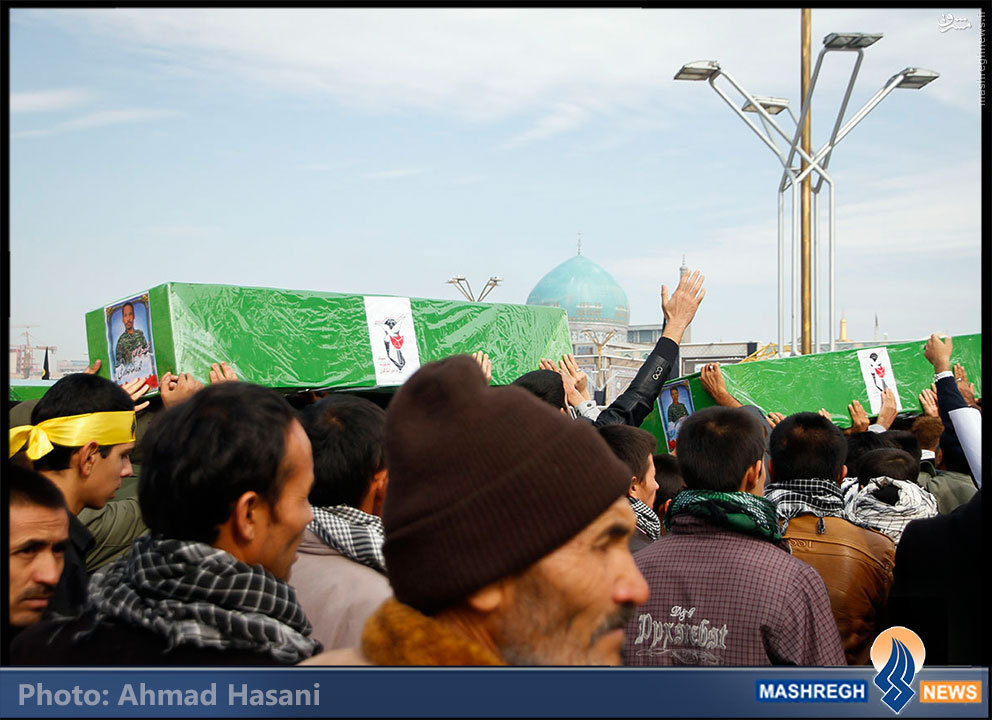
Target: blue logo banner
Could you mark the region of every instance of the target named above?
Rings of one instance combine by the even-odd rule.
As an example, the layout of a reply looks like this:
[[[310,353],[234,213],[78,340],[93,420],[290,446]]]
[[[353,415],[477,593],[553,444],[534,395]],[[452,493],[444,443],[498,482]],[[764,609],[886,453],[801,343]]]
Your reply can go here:
[[[214,668],[192,669],[138,668],[0,668],[0,716],[7,717],[374,717],[393,716],[416,717],[717,717],[897,717],[884,700],[885,691],[872,683],[873,667],[859,668],[492,668]],[[903,702],[899,717],[988,717],[987,668],[923,668],[913,681],[968,681],[981,685],[980,702],[921,703],[918,695]]]

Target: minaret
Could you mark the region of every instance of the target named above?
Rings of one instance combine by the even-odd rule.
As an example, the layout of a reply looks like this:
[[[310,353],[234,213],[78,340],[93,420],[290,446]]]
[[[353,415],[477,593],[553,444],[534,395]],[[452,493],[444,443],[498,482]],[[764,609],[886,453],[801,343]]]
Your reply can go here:
[[[680,280],[688,274],[689,270],[686,264],[686,256],[683,254],[682,264],[679,269],[680,275]],[[691,342],[691,324],[689,325],[683,334],[682,341],[683,344]]]
[[[849,342],[849,338],[847,336],[847,325],[846,314],[842,308],[842,317],[840,321],[840,336],[838,339],[839,342]]]
[[[582,232],[578,233],[577,248],[577,255],[581,255],[582,243],[581,237],[581,233]]]

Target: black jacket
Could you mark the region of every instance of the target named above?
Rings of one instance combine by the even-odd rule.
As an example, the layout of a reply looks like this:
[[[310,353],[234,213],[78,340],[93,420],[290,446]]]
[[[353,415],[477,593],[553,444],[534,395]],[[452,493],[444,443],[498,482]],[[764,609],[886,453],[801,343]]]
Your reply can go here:
[[[66,546],[64,568],[46,612],[46,616],[61,615],[76,615],[86,603],[89,579],[86,567],[85,556],[94,543],[93,536],[83,523],[73,514],[69,512],[69,541]]]
[[[889,595],[887,626],[900,625],[910,628],[919,635],[925,646],[927,665],[989,665],[989,657],[984,638],[987,611],[983,581],[985,571],[982,538],[982,493],[980,489],[968,503],[945,515],[912,521],[906,527],[896,548],[894,579]]]
[[[614,424],[623,424],[638,428],[650,413],[661,390],[678,361],[679,345],[667,337],[663,337],[658,340],[652,353],[648,356],[629,386],[610,406],[603,410],[593,423],[598,426]]]

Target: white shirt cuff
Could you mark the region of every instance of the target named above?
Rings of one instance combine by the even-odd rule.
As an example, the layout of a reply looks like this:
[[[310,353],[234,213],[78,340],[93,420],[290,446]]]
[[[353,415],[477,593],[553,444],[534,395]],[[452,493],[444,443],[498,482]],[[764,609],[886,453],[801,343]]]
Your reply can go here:
[[[594,421],[598,417],[601,412],[597,406],[594,400],[585,400],[575,407],[577,414]]]

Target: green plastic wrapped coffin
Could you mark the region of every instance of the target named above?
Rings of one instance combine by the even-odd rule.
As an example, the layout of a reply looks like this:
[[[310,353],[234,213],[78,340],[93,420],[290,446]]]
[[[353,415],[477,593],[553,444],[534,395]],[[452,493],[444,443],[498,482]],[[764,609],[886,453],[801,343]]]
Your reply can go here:
[[[765,414],[775,411],[785,415],[824,408],[830,413],[832,421],[844,429],[852,424],[847,405],[856,398],[871,417],[871,411],[859,354],[871,348],[884,348],[887,352],[901,403],[901,413],[914,414],[923,413],[917,395],[933,381],[933,369],[923,354],[925,339],[904,343],[884,345],[866,345],[862,348],[810,355],[734,364],[721,367],[728,391],[743,404],[757,405]],[[982,363],[981,334],[953,336],[952,364],[959,363],[966,369],[969,380],[974,383],[977,397],[982,396]],[[694,409],[700,409],[715,404],[701,385],[699,372],[677,379],[687,381]],[[659,439],[658,452],[666,452],[665,429],[657,404],[641,426]]]
[[[41,398],[55,382],[55,380],[10,380],[8,398],[9,402],[21,402]]]
[[[139,326],[149,330],[157,372],[189,372],[206,383],[212,362],[227,361],[244,381],[282,389],[373,388],[399,384],[381,381],[382,373],[418,358],[420,365],[455,354],[486,351],[493,362],[493,384],[504,384],[537,367],[541,357],[559,357],[571,349],[566,313],[558,308],[414,298],[401,298],[207,284],[165,283],[135,298]],[[102,359],[101,375],[111,376],[111,357],[117,365],[132,358],[111,355],[122,352],[121,302],[86,313],[86,330],[90,362]],[[410,308],[405,311],[372,325],[368,299]],[[149,323],[144,323],[142,302],[147,302]]]

